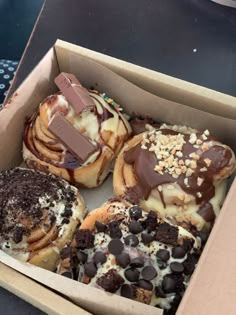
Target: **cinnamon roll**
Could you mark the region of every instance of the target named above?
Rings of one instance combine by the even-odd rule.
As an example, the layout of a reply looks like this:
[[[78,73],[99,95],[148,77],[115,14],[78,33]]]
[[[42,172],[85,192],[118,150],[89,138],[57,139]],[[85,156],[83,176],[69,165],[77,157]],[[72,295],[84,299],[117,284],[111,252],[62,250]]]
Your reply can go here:
[[[115,164],[113,180],[114,191],[117,196],[123,196],[132,202],[137,203],[146,210],[151,209],[157,211],[166,217],[184,226],[189,229],[193,228],[199,230],[209,230],[218,215],[226,193],[226,178],[230,176],[235,169],[236,162],[234,153],[228,146],[223,144],[209,134],[208,130],[202,132],[183,126],[169,126],[164,124],[157,128],[147,125],[148,130],[135,136],[127,142],[118,156]]]
[[[66,243],[70,241],[76,228],[82,221],[85,214],[85,207],[84,202],[78,191],[78,189],[70,185],[65,181],[53,175],[45,174],[37,171],[21,168],[16,168],[9,170],[0,172],[0,215],[1,219],[0,226],[0,246],[2,250],[19,260],[33,264],[49,270],[55,270],[58,263],[59,253]]]
[[[27,166],[58,175],[75,184],[89,188],[98,186],[103,182],[111,169],[112,163],[114,159],[131,133],[131,129],[127,120],[121,112],[121,108],[111,99],[106,95],[94,90],[89,90],[88,93],[93,102],[94,106],[89,106],[78,113],[68,101],[64,95],[60,93],[47,97],[40,105],[38,112],[33,116],[26,126],[23,147],[23,156]],[[72,151],[68,149],[67,143],[60,141],[49,129],[49,125],[55,114],[59,114],[65,118],[67,122],[81,134],[87,138],[95,146],[95,150],[83,161],[79,160],[77,156]],[[79,147],[83,150],[83,144]]]
[[[115,294],[157,307],[165,309],[165,314],[172,314],[177,307],[193,272],[198,259],[201,248],[201,238],[196,238],[189,232],[183,228],[170,223],[158,217],[157,213],[152,211],[148,213],[141,208],[126,201],[109,201],[101,207],[89,213],[75,234],[72,243],[61,251],[61,261],[58,269],[58,273]]]

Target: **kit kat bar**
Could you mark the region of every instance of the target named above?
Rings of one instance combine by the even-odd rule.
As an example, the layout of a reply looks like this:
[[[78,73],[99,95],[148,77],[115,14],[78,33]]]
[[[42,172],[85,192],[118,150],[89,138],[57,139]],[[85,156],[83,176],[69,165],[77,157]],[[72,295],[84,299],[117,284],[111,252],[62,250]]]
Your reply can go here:
[[[52,133],[63,143],[72,154],[76,156],[81,163],[85,162],[89,156],[97,150],[97,146],[92,144],[87,137],[83,135],[62,115],[59,112],[54,115],[49,123],[48,129]]]
[[[90,108],[96,105],[93,100],[90,96],[89,93],[86,88],[84,88],[76,77],[72,74],[71,74],[63,72],[56,77],[54,81],[57,86],[61,91],[68,101],[74,109],[74,110],[77,114],[81,112],[86,108]]]

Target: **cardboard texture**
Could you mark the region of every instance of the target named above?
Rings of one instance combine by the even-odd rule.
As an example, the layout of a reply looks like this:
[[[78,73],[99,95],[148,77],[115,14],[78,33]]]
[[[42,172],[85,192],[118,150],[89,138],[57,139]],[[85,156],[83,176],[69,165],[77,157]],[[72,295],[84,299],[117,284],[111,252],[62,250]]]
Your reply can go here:
[[[0,264],[0,286],[23,299],[43,311],[47,314],[56,315],[74,314],[83,315],[89,315],[89,313],[70,302],[66,300],[62,297],[51,291],[41,285],[30,279],[22,275],[1,263]]]
[[[22,160],[22,154],[21,149],[25,118],[32,114],[43,99],[56,90],[54,79],[61,71],[75,74],[83,85],[96,88],[106,93],[120,103],[127,113],[137,112],[171,124],[183,124],[200,129],[207,129],[235,149],[236,143],[234,136],[236,132],[236,102],[235,98],[201,87],[134,65],[58,40],[54,48],[50,50],[33,71],[25,80],[0,114],[0,132],[1,136],[0,149],[1,156],[0,169],[6,169],[20,164]],[[232,305],[232,296],[236,283],[234,268],[235,254],[232,250],[235,234],[236,217],[234,210],[234,205],[236,198],[233,193],[236,189],[236,181],[234,181],[227,199],[202,255],[200,261],[176,315],[183,315],[232,314],[236,314],[236,304]],[[63,294],[85,309],[96,314],[162,314],[161,310],[96,289],[33,266],[21,263],[0,251],[0,261],[27,276]],[[90,210],[95,208],[112,195],[111,175],[101,187],[88,190],[81,188],[81,192]],[[17,273],[30,288],[36,283]],[[33,297],[25,291],[25,298],[34,303]],[[8,268],[8,275],[13,276],[14,271]],[[36,297],[37,303],[42,304],[41,297]],[[18,295],[22,294],[21,290],[13,292]],[[57,310],[57,303],[52,307]],[[224,263],[227,259],[227,269]]]

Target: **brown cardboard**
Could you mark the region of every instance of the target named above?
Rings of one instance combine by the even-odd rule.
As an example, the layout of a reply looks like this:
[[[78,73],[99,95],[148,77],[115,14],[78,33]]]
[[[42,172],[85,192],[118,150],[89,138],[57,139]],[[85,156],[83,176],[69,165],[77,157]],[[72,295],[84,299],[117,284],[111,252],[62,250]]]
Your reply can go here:
[[[236,148],[236,143],[234,137],[236,133],[236,102],[235,98],[166,76],[74,45],[59,41],[55,44],[55,50],[51,49],[38,65],[26,79],[8,102],[6,108],[0,112],[0,132],[1,136],[0,147],[1,158],[0,163],[0,170],[17,165],[21,162],[21,143],[25,117],[33,113],[40,102],[49,94],[56,90],[53,80],[60,71],[74,73],[83,84],[88,87],[92,86],[114,98],[129,113],[137,111],[141,114],[148,114],[154,118],[173,124],[186,124],[201,129],[208,129],[228,144]],[[224,256],[233,258],[231,251],[235,237],[233,227],[236,222],[231,195],[236,187],[236,182],[234,182],[227,200],[223,208],[202,256],[200,262],[178,311],[178,315],[196,314],[200,315],[211,314],[218,315],[222,314],[222,308],[218,307],[218,300],[223,305],[225,294],[234,290],[236,282],[231,282],[231,277],[225,275],[234,273],[233,264],[228,264],[227,269],[223,268],[222,259],[217,260],[219,255],[213,250],[218,248],[220,242],[222,251],[225,236],[229,240],[224,249]],[[45,285],[64,294],[84,308],[97,314],[144,314],[162,314],[162,311],[146,305],[128,300],[76,282],[36,267],[20,263],[1,252],[0,261]],[[91,209],[99,205],[112,195],[110,178],[101,187],[94,190],[80,190]],[[211,299],[207,298],[209,288],[205,279],[214,279],[219,272],[223,275],[215,282],[217,286],[211,286]],[[222,290],[220,299],[218,295],[220,282],[224,283],[225,292]],[[224,233],[226,225],[229,234]],[[206,261],[212,263],[206,265]],[[9,269],[10,275],[13,270]]]
[[[74,304],[66,300],[62,297],[58,295],[32,280],[22,275],[1,263],[0,264],[0,286],[23,299],[48,314],[55,315],[75,314],[82,315],[89,315],[90,313],[80,308]]]

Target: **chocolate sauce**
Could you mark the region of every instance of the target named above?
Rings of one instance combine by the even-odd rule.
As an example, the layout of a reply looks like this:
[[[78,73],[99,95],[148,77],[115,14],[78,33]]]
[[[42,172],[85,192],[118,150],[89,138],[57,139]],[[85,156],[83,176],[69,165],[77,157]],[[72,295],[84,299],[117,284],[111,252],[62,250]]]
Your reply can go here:
[[[147,131],[146,126],[147,124],[153,126],[155,128],[159,128],[160,126],[160,124],[156,123],[152,118],[148,117],[144,117],[144,118],[138,116],[132,119],[131,119],[130,123],[133,134],[136,135],[141,133]]]
[[[141,144],[140,143],[125,152],[124,157],[125,162],[132,165],[137,181],[136,185],[128,189],[127,194],[127,198],[133,202],[137,202],[143,198],[147,200],[152,190],[160,185],[164,184],[177,182],[179,185],[185,192],[194,196],[198,205],[208,202],[215,195],[215,188],[213,184],[213,176],[222,170],[221,169],[227,165],[232,157],[232,153],[229,149],[219,145],[214,145],[208,149],[208,150],[201,154],[199,160],[196,161],[196,168],[191,176],[187,177],[184,173],[177,178],[172,177],[172,175],[164,171],[163,175],[153,170],[159,161],[154,153],[141,148]],[[188,135],[184,135],[184,139],[186,143],[183,144],[182,151],[183,157],[181,157],[182,160],[191,159],[188,155],[198,150],[189,142],[190,136]],[[200,207],[199,214],[207,220],[205,221],[210,221],[214,220],[214,215],[209,207]],[[174,135],[179,133],[172,130],[162,129],[161,132],[166,135]],[[205,159],[211,160],[211,165],[207,169]],[[160,195],[164,208],[163,196]],[[198,179],[203,180],[199,186]],[[207,171],[201,170],[204,166]],[[188,183],[186,186],[186,180],[187,179]]]

